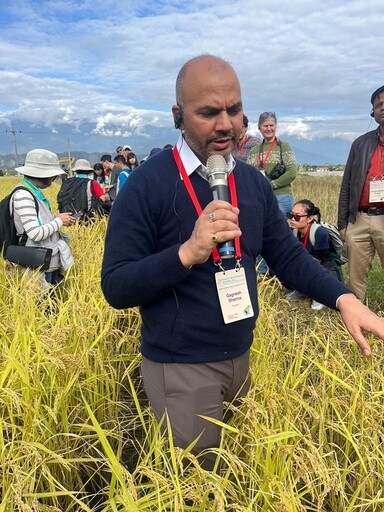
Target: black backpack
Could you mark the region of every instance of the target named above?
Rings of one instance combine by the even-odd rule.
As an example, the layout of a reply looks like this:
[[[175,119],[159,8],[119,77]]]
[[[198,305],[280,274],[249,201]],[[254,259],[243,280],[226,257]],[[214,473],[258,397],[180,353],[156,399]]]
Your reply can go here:
[[[18,190],[22,189],[30,192],[34,200],[37,213],[40,211],[36,197],[29,190],[29,189],[23,186],[18,186],[0,202],[0,252],[3,256],[9,245],[25,245],[27,238],[25,231],[19,241],[13,221],[13,214],[10,213],[10,203],[12,195]]]
[[[75,178],[70,178],[63,181],[62,185],[57,197],[59,213],[69,212],[74,213],[82,211],[84,213],[88,212],[88,204],[87,187],[90,180]]]
[[[79,178],[69,178],[63,182],[57,197],[58,203],[58,208],[60,213],[69,212],[73,213],[82,212],[82,216],[80,218],[80,222],[86,221],[95,217],[95,215],[101,216],[109,214],[111,207],[111,202],[103,202],[94,195],[93,181],[91,180]],[[89,207],[87,190],[90,183],[91,205],[89,209]]]

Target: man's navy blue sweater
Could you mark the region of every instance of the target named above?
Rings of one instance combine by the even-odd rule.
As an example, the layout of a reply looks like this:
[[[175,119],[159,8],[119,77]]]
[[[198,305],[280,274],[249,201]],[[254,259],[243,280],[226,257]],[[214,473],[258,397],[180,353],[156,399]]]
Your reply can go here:
[[[102,288],[108,302],[117,309],[139,306],[142,318],[142,355],[156,362],[198,363],[217,361],[234,358],[243,354],[251,347],[258,310],[255,263],[257,255],[261,253],[278,277],[293,288],[334,309],[337,298],[348,290],[314,260],[294,237],[278,205],[269,182],[252,167],[238,160],[234,172],[240,215],[242,265],[245,269],[248,287],[255,315],[251,318],[228,324],[224,323],[217,293],[214,274],[218,271],[211,257],[206,263],[187,269],[181,264],[178,254],[180,245],[190,237],[197,219],[197,214],[176,166],[171,149],[152,157],[132,174],[114,202],[108,225],[102,269]],[[195,172],[189,177],[203,209],[212,199],[212,192],[207,181]],[[236,266],[235,259],[223,261],[227,270]]]

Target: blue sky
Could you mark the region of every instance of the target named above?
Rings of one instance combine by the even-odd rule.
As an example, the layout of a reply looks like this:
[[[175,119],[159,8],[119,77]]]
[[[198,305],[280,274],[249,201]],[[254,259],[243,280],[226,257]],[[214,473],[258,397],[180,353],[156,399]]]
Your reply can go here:
[[[369,116],[371,92],[384,83],[380,53],[383,15],[378,1],[297,0],[290,2],[243,0],[141,1],[91,0],[14,0],[0,3],[1,32],[0,37],[0,154],[12,152],[12,138],[8,129],[21,129],[18,139],[20,151],[30,150],[31,138],[22,133],[29,130],[40,134],[39,142],[42,147],[49,145],[56,151],[64,151],[68,136],[75,149],[94,151],[97,146],[106,150],[134,139],[145,150],[155,146],[154,133],[164,130],[176,140],[177,134],[172,129],[171,107],[174,102],[174,86],[177,72],[186,60],[201,53],[211,53],[227,59],[237,71],[242,86],[244,109],[250,120],[250,132],[257,133],[258,114],[266,110],[276,111],[279,123],[278,134],[314,141],[327,136],[350,141],[376,125]]]

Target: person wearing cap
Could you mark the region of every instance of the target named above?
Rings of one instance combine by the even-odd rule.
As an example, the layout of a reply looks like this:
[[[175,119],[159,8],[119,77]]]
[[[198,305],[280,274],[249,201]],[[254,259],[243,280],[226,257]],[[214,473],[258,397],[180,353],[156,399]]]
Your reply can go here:
[[[163,150],[159,147],[153,147],[150,151],[149,156],[148,154],[148,159],[161,152]]]
[[[110,154],[105,154],[101,157],[100,161],[106,173],[108,173],[109,184],[104,187],[104,189],[108,194],[111,201],[115,200],[117,193],[117,186],[119,171],[116,165],[112,162],[112,158]]]
[[[122,153],[128,163],[128,155],[132,150],[130,146],[129,145],[125,145],[123,148],[123,152]]]
[[[16,190],[12,196],[10,204],[10,210],[17,233],[20,238],[26,232],[27,238],[25,246],[32,246],[52,248],[52,255],[49,268],[41,276],[43,288],[48,287],[47,283],[54,285],[61,281],[65,272],[74,262],[68,245],[60,232],[61,226],[72,226],[76,221],[71,212],[65,212],[55,216],[52,212],[50,202],[43,194],[43,190],[49,187],[57,176],[65,174],[55,153],[44,149],[34,149],[26,155],[25,165],[15,169],[25,177],[17,186],[21,185],[25,188]],[[37,200],[38,210],[34,198],[34,196]]]
[[[362,302],[365,297],[369,272],[372,267],[372,261],[377,251],[382,267],[384,267],[384,85],[373,92],[371,96],[372,109],[370,114],[379,126],[373,130],[358,137],[352,144],[346,164],[339,195],[338,208],[338,226],[342,239],[346,242],[349,268],[349,279],[347,285]]]

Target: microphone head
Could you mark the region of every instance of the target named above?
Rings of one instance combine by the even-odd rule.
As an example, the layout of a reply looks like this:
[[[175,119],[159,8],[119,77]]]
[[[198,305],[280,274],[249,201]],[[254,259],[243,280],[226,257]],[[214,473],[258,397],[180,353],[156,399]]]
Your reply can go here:
[[[227,180],[229,173],[226,161],[222,155],[218,154],[213,154],[208,157],[206,166],[207,170],[207,178],[211,187],[222,185],[227,186]]]
[[[216,171],[227,172],[228,174],[227,164],[225,159],[222,155],[218,154],[213,154],[208,157],[206,166],[207,168],[208,174],[211,170],[211,172]]]

